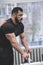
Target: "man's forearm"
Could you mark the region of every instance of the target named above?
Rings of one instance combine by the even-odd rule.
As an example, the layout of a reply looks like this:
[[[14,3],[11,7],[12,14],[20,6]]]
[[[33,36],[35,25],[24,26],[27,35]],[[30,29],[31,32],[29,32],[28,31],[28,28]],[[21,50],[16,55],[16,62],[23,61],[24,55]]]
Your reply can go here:
[[[23,38],[22,41],[25,48],[28,49],[29,48],[26,38]]]
[[[19,52],[19,53],[23,55],[24,53],[24,52],[20,47],[18,43],[14,43],[14,41],[12,46]]]

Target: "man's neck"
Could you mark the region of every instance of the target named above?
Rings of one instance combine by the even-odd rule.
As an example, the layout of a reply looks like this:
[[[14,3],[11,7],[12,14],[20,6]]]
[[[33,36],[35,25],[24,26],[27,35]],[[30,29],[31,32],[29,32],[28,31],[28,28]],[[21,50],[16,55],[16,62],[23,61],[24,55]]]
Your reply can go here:
[[[11,18],[13,23],[16,24],[17,24],[14,18],[12,16]]]

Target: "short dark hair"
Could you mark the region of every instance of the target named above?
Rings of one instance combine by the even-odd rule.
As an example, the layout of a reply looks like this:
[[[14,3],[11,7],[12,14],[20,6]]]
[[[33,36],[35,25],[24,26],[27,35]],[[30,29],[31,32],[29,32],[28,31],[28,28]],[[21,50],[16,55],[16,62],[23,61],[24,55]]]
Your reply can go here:
[[[23,12],[23,9],[20,7],[15,7],[14,9],[13,7],[12,14],[14,13],[18,13],[19,10]]]

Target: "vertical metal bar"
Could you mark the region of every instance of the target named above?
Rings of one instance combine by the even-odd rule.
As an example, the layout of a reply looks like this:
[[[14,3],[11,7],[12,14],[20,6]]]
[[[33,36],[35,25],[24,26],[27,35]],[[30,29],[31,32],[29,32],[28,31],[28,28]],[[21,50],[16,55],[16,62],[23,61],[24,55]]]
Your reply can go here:
[[[18,57],[18,51],[16,51],[16,59],[17,65],[19,65],[18,60],[19,62]]]
[[[31,52],[32,60],[33,62],[33,48],[32,50],[32,54]]]
[[[36,63],[36,47],[34,50],[34,55],[35,61]]]
[[[19,64],[21,63],[21,57],[20,56],[21,56],[19,52]]]

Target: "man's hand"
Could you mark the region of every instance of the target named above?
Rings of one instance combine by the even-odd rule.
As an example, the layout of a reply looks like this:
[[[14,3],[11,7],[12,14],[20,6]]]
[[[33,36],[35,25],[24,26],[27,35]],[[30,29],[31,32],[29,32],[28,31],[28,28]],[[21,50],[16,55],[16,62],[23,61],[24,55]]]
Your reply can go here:
[[[31,53],[33,51],[29,48],[27,48],[26,51],[27,53]]]
[[[25,51],[22,56],[23,56],[23,58],[27,60],[29,57],[29,53],[28,55]]]

